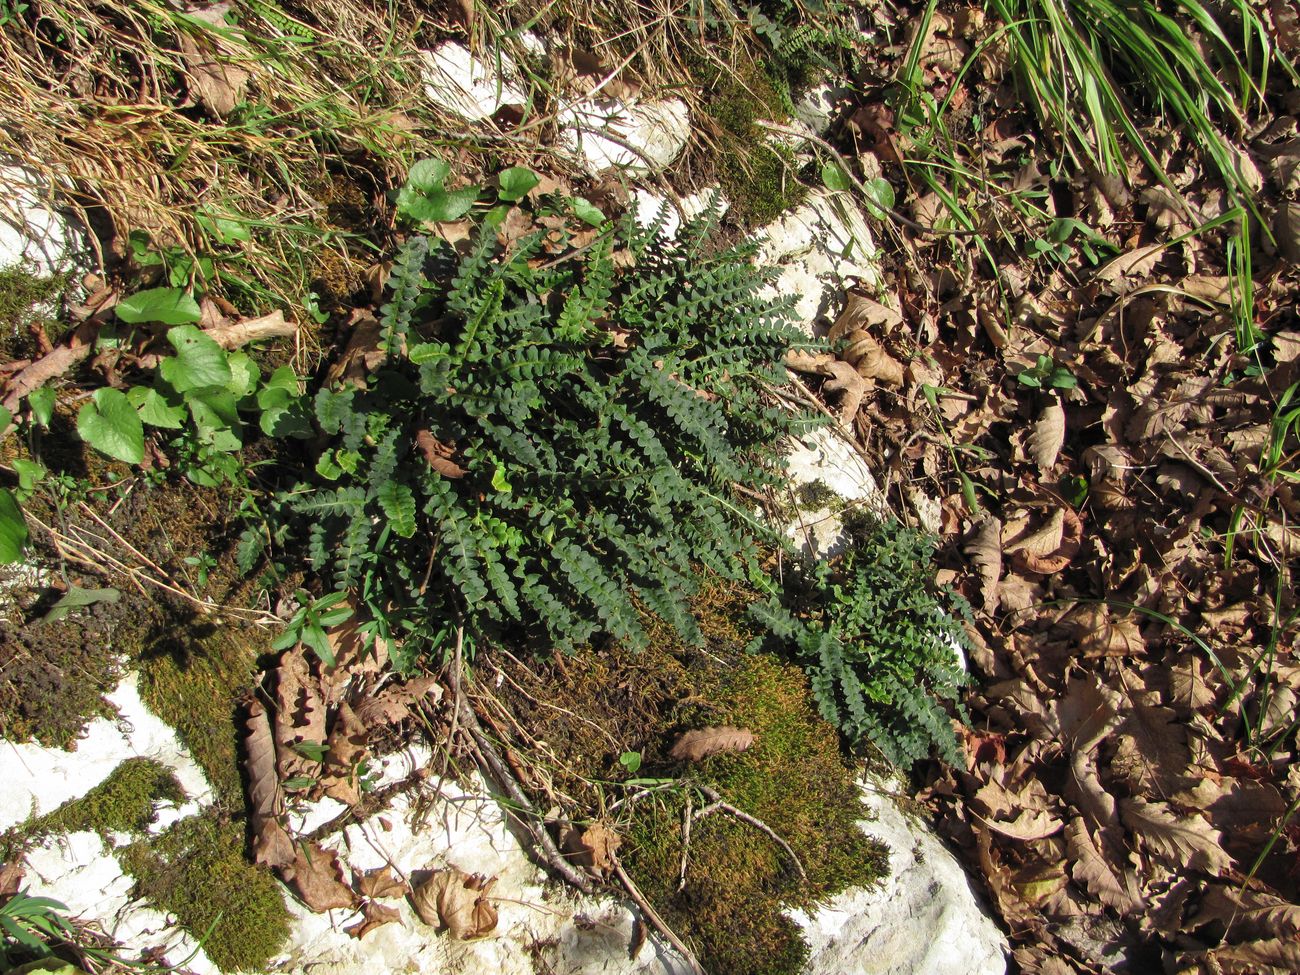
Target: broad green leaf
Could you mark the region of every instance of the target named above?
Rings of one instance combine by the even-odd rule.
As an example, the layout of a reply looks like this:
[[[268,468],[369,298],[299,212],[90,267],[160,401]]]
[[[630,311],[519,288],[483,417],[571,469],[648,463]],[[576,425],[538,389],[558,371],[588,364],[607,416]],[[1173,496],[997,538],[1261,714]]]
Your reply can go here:
[[[22,458],[14,458],[11,463],[19,479],[19,493],[24,496],[30,495],[38,483],[45,479],[47,472],[45,467],[37,462]]]
[[[511,167],[501,172],[498,177],[499,187],[498,195],[501,200],[509,202],[516,202],[522,199],[532,190],[540,184],[540,178],[532,171],[524,167]]]
[[[91,401],[84,404],[79,412],[77,422],[78,433],[84,441],[103,454],[130,464],[142,463],[144,442],[142,421],[125,394],[113,388],[101,388],[94,393]]]
[[[41,387],[31,392],[27,397],[27,402],[34,418],[44,427],[48,427],[51,421],[57,397],[55,391],[49,387]]]
[[[351,413],[354,390],[350,388],[340,392],[335,392],[323,387],[317,391],[314,402],[316,419],[323,432],[330,435],[337,434],[344,419]]]
[[[259,419],[259,426],[266,436],[281,438],[309,438],[312,434],[312,427],[305,409],[297,403],[284,406],[277,406],[264,410]]]
[[[300,396],[299,379],[290,366],[281,366],[274,371],[259,391],[257,397],[258,406],[263,409],[268,409],[286,406]]]
[[[395,481],[388,481],[380,489],[377,495],[379,503],[395,533],[404,538],[412,537],[416,530],[416,506],[414,497],[409,486]]]
[[[427,158],[418,161],[412,165],[407,177],[406,185],[427,194],[441,190],[445,181],[451,170],[450,164],[435,158]]]
[[[20,561],[28,536],[28,532],[24,517],[12,493],[6,489],[0,489],[0,564],[11,564]]]
[[[157,322],[169,325],[182,325],[198,322],[202,316],[199,305],[189,293],[180,288],[156,288],[139,292],[120,301],[115,307],[117,319],[132,324],[147,322]]]
[[[8,432],[12,425],[12,413],[6,408],[0,405],[0,436],[4,435]]]
[[[571,203],[574,214],[580,219],[593,226],[600,226],[606,219],[604,214],[599,208],[583,197],[572,197]]]
[[[342,475],[343,471],[334,461],[330,452],[326,452],[319,457],[315,466],[315,470],[318,475],[329,481],[333,481],[338,479]]]
[[[888,210],[893,208],[895,201],[895,193],[891,184],[883,178],[867,180],[865,186],[868,192],[868,201],[882,209]]]
[[[172,405],[156,390],[150,387],[135,386],[127,392],[128,400],[137,411],[142,421],[151,426],[170,429],[178,429],[182,427],[185,415],[184,407],[180,405]]]
[[[852,185],[845,171],[837,163],[829,162],[824,165],[821,172],[823,184],[829,189],[836,191],[849,191]]]
[[[449,191],[437,191],[428,195],[415,194],[407,199],[404,206],[399,195],[398,208],[406,217],[416,222],[444,222],[457,220],[470,210],[480,194],[480,188],[475,186]]]
[[[232,377],[227,389],[239,400],[252,394],[256,388],[261,375],[259,367],[245,352],[230,352],[227,357]]]
[[[498,465],[495,471],[491,482],[492,486],[496,491],[504,493],[511,493],[512,487],[506,476],[504,467]]]
[[[211,387],[226,388],[232,383],[232,372],[227,352],[211,337],[192,325],[184,325],[168,330],[167,339],[177,351],[177,356],[162,360],[159,368],[162,375],[179,393]]]

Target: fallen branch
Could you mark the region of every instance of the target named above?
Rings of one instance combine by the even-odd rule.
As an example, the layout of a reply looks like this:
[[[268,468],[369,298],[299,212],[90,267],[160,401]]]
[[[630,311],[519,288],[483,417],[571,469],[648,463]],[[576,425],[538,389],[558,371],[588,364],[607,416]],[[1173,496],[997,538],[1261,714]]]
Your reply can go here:
[[[584,893],[590,893],[592,889],[590,881],[567,861],[559,851],[538,814],[514,775],[481,730],[472,706],[465,704],[461,707],[463,727],[470,737],[475,748],[480,766],[507,795],[515,807],[513,811],[515,820],[533,837],[537,854],[549,868],[574,887]]]
[[[691,950],[665,922],[641,892],[636,884],[627,874],[617,856],[611,852],[610,856],[615,873],[631,898],[643,915],[660,934],[678,951],[692,972],[698,975],[705,975],[704,970]]]
[[[88,343],[77,347],[63,346],[36,360],[15,374],[7,383],[1,405],[12,413],[16,411],[21,400],[30,393],[71,370],[87,358],[93,350],[93,344]]]

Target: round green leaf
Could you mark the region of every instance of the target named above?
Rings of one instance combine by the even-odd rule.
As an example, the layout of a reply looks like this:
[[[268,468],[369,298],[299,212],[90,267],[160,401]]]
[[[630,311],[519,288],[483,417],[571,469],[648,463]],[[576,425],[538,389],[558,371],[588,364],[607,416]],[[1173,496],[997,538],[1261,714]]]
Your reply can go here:
[[[118,319],[127,323],[158,322],[169,325],[182,325],[197,322],[201,317],[201,311],[195,299],[187,292],[179,288],[156,288],[137,293],[119,302],[114,309]]]
[[[6,489],[0,489],[0,564],[11,564],[20,561],[28,536],[25,520],[17,503],[11,492]]]
[[[891,184],[882,178],[868,180],[865,185],[868,192],[869,201],[882,209],[892,209],[895,202],[895,193]]]
[[[540,184],[540,178],[532,171],[523,167],[511,167],[501,172],[498,177],[499,187],[498,195],[501,200],[508,202],[517,202]]]
[[[845,171],[836,163],[828,163],[823,166],[821,174],[823,183],[828,189],[835,191],[847,191],[851,189],[851,183]]]
[[[605,222],[605,216],[599,208],[583,197],[573,197],[570,202],[575,216],[593,226],[599,226]]]
[[[399,195],[398,208],[408,219],[417,222],[431,223],[453,221],[464,215],[476,202],[480,192],[479,187],[473,186],[457,190],[447,191],[436,191],[430,194],[412,194],[404,200]]]
[[[111,388],[102,388],[94,392],[92,400],[84,404],[79,412],[77,422],[78,433],[85,442],[105,455],[130,464],[140,464],[143,459],[143,423],[125,393]]]
[[[183,325],[167,331],[167,339],[177,351],[177,356],[163,360],[159,367],[164,379],[180,392],[210,387],[225,388],[232,383],[232,372],[227,353],[216,341],[192,325]]]
[[[136,386],[130,389],[127,394],[128,400],[136,410],[143,422],[152,426],[170,429],[181,429],[185,413],[182,406],[169,404],[165,398],[153,388]]]
[[[56,400],[56,393],[51,387],[41,387],[31,392],[27,397],[27,402],[33,416],[43,427],[47,427],[51,421]]]
[[[450,172],[449,164],[439,159],[433,158],[427,158],[418,161],[412,165],[407,177],[406,185],[427,194],[441,190],[446,179]]]

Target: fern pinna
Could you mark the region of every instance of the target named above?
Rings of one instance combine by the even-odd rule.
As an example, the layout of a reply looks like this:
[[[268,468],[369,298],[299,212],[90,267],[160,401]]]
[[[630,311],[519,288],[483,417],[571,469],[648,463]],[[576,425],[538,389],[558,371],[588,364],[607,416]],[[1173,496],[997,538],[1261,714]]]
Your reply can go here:
[[[506,246],[486,221],[464,257],[436,238],[408,239],[394,265],[380,319],[386,360],[361,388],[323,389],[314,400],[317,425],[329,441],[316,466],[317,479],[292,491],[286,506],[319,571],[363,598],[381,629],[391,627],[408,665],[420,653],[446,648],[448,634],[462,625],[469,634],[525,633],[570,648],[603,632],[633,647],[644,642],[643,612],[665,618],[690,639],[698,635],[688,604],[700,568],[734,580],[761,579],[755,538],[767,531],[732,493],[736,482],[757,490],[779,482],[781,441],[802,419],[768,405],[761,387],[787,381],[781,359],[803,337],[789,322],[790,300],[762,297],[765,275],[751,264],[752,245],[706,254],[710,213],[668,240],[661,219],[647,229],[630,220],[606,224],[581,248],[562,229],[557,259],[555,229],[540,229]]]

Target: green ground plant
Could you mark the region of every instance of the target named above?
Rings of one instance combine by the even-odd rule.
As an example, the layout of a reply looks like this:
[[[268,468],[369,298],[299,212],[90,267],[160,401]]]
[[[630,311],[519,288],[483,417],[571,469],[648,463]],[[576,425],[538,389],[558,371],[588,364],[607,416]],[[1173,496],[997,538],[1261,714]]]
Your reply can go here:
[[[956,652],[971,646],[961,621],[971,615],[961,598],[935,589],[931,564],[936,541],[896,521],[881,521],[862,511],[849,520],[850,540],[843,554],[831,562],[805,561],[788,567],[784,592],[753,607],[754,614],[772,635],[756,638],[754,648],[777,642],[777,648],[790,648],[810,675],[812,691],[823,717],[842,730],[850,741],[873,743],[888,760],[906,769],[936,749],[947,761],[958,762],[957,744],[944,702],[956,702],[966,679]]]
[[[787,381],[780,359],[801,338],[788,322],[789,301],[759,297],[765,276],[748,261],[755,245],[712,254],[707,249],[713,212],[690,224],[675,243],[663,236],[662,219],[646,230],[629,218],[595,226],[569,215],[556,259],[542,260],[550,231],[540,228],[503,247],[491,218],[482,221],[466,257],[422,233],[410,237],[397,258],[381,318],[386,361],[363,388],[320,389],[314,397],[315,422],[328,444],[316,461],[317,480],[287,492],[271,537],[305,543],[312,567],[338,591],[358,590],[372,628],[401,639],[406,667],[424,653],[446,653],[459,626],[474,638],[523,632],[571,649],[603,631],[633,646],[645,643],[637,606],[644,606],[692,637],[696,627],[686,605],[699,568],[728,580],[760,577],[756,539],[765,529],[731,494],[735,482],[759,490],[780,480],[780,438],[808,421],[766,403],[760,385]],[[585,226],[588,242],[565,251],[572,232]]]

